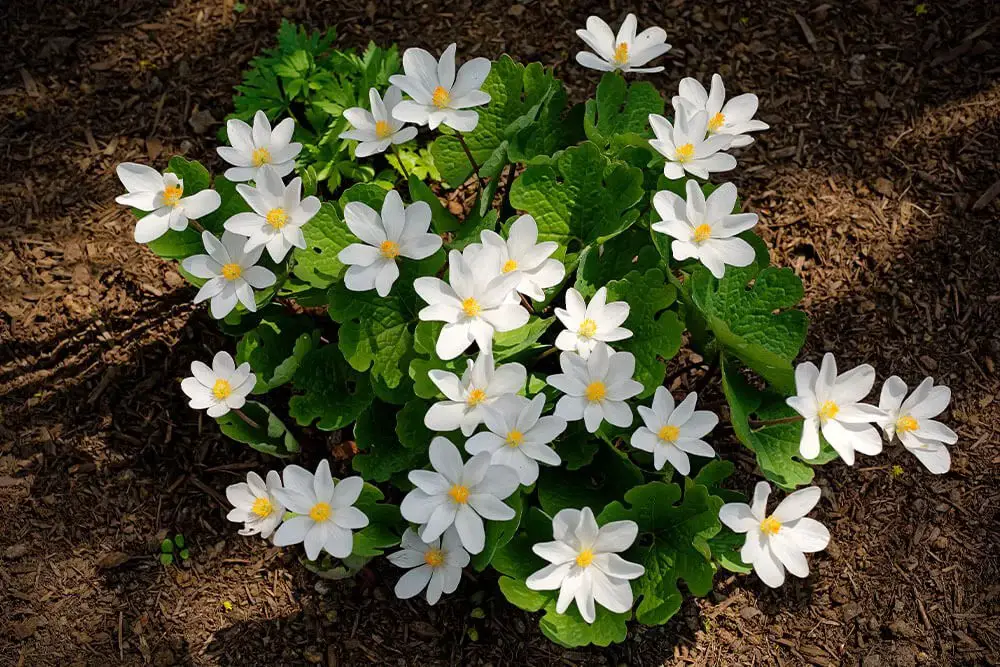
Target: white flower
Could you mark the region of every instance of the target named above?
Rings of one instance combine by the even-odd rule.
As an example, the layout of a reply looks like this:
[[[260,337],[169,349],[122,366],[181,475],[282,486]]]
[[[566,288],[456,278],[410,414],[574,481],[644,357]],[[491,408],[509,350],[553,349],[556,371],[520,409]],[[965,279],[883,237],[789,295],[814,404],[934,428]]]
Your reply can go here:
[[[255,115],[252,129],[248,124],[240,120],[232,119],[227,122],[227,133],[231,146],[223,146],[216,149],[219,156],[233,167],[226,170],[224,174],[226,179],[234,182],[258,180],[260,168],[269,164],[282,178],[294,170],[295,165],[294,160],[302,148],[302,143],[290,142],[294,129],[294,119],[287,118],[276,125],[272,131],[267,115],[260,109]]]
[[[530,400],[522,396],[512,395],[501,398],[485,410],[485,422],[489,431],[475,434],[467,442],[464,449],[472,455],[488,452],[494,465],[503,465],[515,470],[522,485],[529,486],[537,480],[539,473],[539,462],[554,466],[560,465],[562,459],[548,444],[566,429],[567,423],[563,418],[552,415],[541,417],[545,402],[544,394],[539,393]]]
[[[211,298],[211,315],[217,319],[222,319],[234,309],[238,300],[251,312],[257,311],[253,289],[262,289],[276,284],[276,276],[267,268],[256,265],[263,251],[263,245],[251,251],[243,250],[247,239],[228,231],[223,233],[221,241],[206,230],[202,235],[203,244],[208,254],[191,256],[183,260],[182,268],[196,277],[207,280],[195,297],[194,304]]]
[[[649,114],[649,120],[656,138],[649,142],[651,147],[666,158],[663,175],[671,179],[681,179],[686,172],[703,179],[708,179],[709,173],[727,171],[736,167],[737,163],[735,157],[723,152],[731,146],[732,136],[717,134],[706,137],[709,117],[706,112],[698,112],[689,118],[686,113],[677,113],[673,125],[662,116],[655,114]]]
[[[805,418],[800,444],[800,454],[807,459],[815,459],[820,453],[819,431],[848,465],[853,465],[856,451],[870,456],[882,452],[882,440],[871,422],[882,422],[886,415],[881,409],[860,402],[872,389],[875,379],[875,372],[872,366],[864,364],[838,376],[836,363],[832,354],[826,353],[819,370],[811,361],[800,364],[795,369],[796,395],[786,399],[787,404]]]
[[[392,116],[392,112],[402,99],[402,92],[397,86],[390,86],[386,92],[384,102],[375,87],[371,88],[369,92],[371,111],[356,106],[345,110],[342,114],[352,126],[352,129],[342,132],[338,138],[360,141],[355,152],[356,157],[365,157],[386,151],[391,145],[405,143],[415,138],[417,134],[417,128],[406,125]]]
[[[417,314],[421,321],[442,321],[446,323],[435,345],[437,355],[444,360],[456,358],[475,341],[482,351],[491,351],[494,332],[512,331],[526,324],[530,315],[521,305],[516,291],[521,279],[519,271],[496,275],[481,268],[497,265],[497,259],[489,256],[497,252],[495,248],[485,246],[477,252],[470,251],[466,256],[454,249],[449,255],[449,284],[435,277],[420,277],[415,280],[414,289],[428,305]]]
[[[351,244],[339,252],[338,259],[349,267],[344,277],[344,285],[351,291],[367,291],[374,288],[381,297],[387,296],[399,274],[398,262],[400,257],[416,260],[426,259],[442,246],[442,237],[428,231],[432,215],[428,203],[419,201],[405,207],[398,192],[393,190],[386,193],[380,214],[362,202],[349,202],[344,209],[345,222],[352,233],[365,243]]]
[[[746,133],[770,129],[767,123],[752,119],[758,108],[758,99],[756,95],[748,93],[737,96],[725,103],[725,88],[720,74],[713,74],[709,93],[698,80],[689,77],[682,79],[679,85],[679,95],[674,97],[672,101],[675,111],[686,113],[689,117],[704,110],[708,118],[707,130],[709,134],[728,135],[732,137],[731,147],[743,147],[752,144],[755,139]]]
[[[221,205],[221,196],[213,190],[205,189],[184,198],[184,182],[171,172],[162,174],[149,166],[133,163],[121,163],[115,170],[128,193],[118,196],[114,199],[119,204],[150,212],[137,221],[133,237],[137,243],[147,243],[160,237],[170,229],[181,232],[187,228],[189,219],[197,219],[215,211]]]
[[[480,57],[471,60],[462,65],[457,74],[455,58],[456,43],[446,48],[439,62],[423,48],[407,48],[402,59],[404,74],[390,76],[390,82],[404,91],[412,99],[400,102],[393,110],[393,115],[397,120],[428,126],[433,130],[442,123],[460,132],[470,132],[477,126],[479,118],[477,112],[467,109],[489,103],[491,96],[480,88],[490,71],[492,65],[488,59]]]
[[[736,235],[755,226],[759,217],[753,213],[732,214],[737,198],[737,188],[731,183],[725,183],[710,194],[707,199],[698,183],[693,179],[686,182],[687,201],[672,192],[665,190],[656,193],[653,198],[653,204],[662,221],[650,225],[654,231],[666,234],[675,239],[671,245],[673,257],[679,261],[694,257],[702,262],[716,278],[723,278],[726,265],[741,267],[750,265],[755,260],[755,251],[750,244]]]
[[[245,405],[246,397],[255,386],[256,376],[252,373],[250,364],[245,362],[236,367],[234,359],[225,351],[220,351],[214,356],[211,367],[200,361],[191,362],[192,377],[185,378],[181,383],[181,389],[190,398],[189,407],[196,409],[205,409],[209,417],[217,418],[227,413],[232,409],[240,409]]]
[[[628,302],[620,301],[606,303],[607,291],[606,287],[600,287],[587,305],[581,294],[574,288],[568,288],[566,295],[566,309],[554,308],[555,315],[567,329],[558,334],[554,345],[561,350],[577,352],[584,359],[588,358],[596,346],[629,338],[633,335],[630,330],[620,326],[629,316],[630,308]]]
[[[292,247],[307,248],[301,228],[320,210],[320,200],[312,195],[302,200],[302,178],[295,178],[286,186],[273,168],[266,165],[259,170],[254,187],[241,183],[235,188],[254,211],[233,215],[223,224],[226,230],[247,238],[243,250],[248,252],[265,246],[271,258],[274,262],[281,262]]]
[[[928,376],[905,401],[908,387],[900,377],[892,376],[884,384],[881,391],[879,408],[885,412],[884,418],[879,422],[889,442],[896,435],[907,450],[914,454],[929,471],[935,474],[943,474],[950,469],[951,461],[949,451],[945,445],[955,444],[959,438],[951,428],[934,419],[946,409],[951,399],[951,389],[942,385],[934,386],[934,379]]]
[[[247,481],[231,485],[226,488],[226,497],[234,507],[227,515],[227,520],[245,525],[238,533],[247,536],[259,534],[266,539],[274,532],[282,521],[285,509],[273,492],[282,487],[280,475],[275,471],[268,472],[266,482],[256,473],[251,471],[247,476]]]
[[[409,569],[398,581],[394,590],[399,599],[408,599],[414,597],[426,588],[426,600],[431,605],[437,604],[442,594],[452,594],[457,588],[461,579],[462,569],[470,563],[470,556],[462,547],[457,531],[453,527],[446,530],[442,537],[426,543],[420,539],[414,529],[408,528],[403,533],[401,543],[402,549],[389,555],[388,559],[396,566]]]
[[[616,36],[606,22],[595,16],[589,16],[585,29],[577,29],[576,34],[595,52],[581,51],[576,54],[576,59],[579,64],[588,68],[603,71],[612,71],[619,70],[624,72],[655,73],[663,71],[664,66],[642,67],[648,62],[670,50],[671,45],[666,42],[666,32],[660,27],[651,27],[636,35],[637,21],[635,14],[629,13],[623,22]]]
[[[595,348],[586,361],[576,353],[563,351],[560,355],[560,365],[563,373],[548,376],[545,382],[566,394],[556,404],[555,415],[569,421],[584,420],[588,432],[594,433],[605,419],[614,426],[627,427],[632,423],[633,415],[626,401],[643,391],[643,385],[632,378],[635,367],[635,358],[630,352],[614,352],[607,345],[601,344]]]
[[[821,495],[820,489],[814,486],[801,489],[790,494],[779,504],[773,514],[767,515],[766,509],[770,488],[769,483],[761,481],[756,485],[751,506],[744,503],[727,503],[720,509],[719,519],[734,532],[746,534],[746,540],[740,554],[743,561],[751,565],[758,576],[767,586],[774,588],[781,586],[784,581],[786,569],[794,575],[803,578],[809,576],[809,566],[804,554],[823,550],[829,542],[830,534],[826,527],[818,521],[805,517],[815,506]]]
[[[518,363],[505,364],[495,369],[492,354],[481,351],[475,362],[467,359],[467,367],[460,380],[454,373],[438,369],[430,370],[427,375],[448,399],[431,405],[425,416],[425,426],[433,431],[446,432],[461,428],[463,435],[470,436],[486,417],[485,409],[502,396],[515,394],[524,388],[528,376],[525,367]]]
[[[479,554],[485,546],[485,530],[483,520],[507,521],[515,516],[516,512],[502,501],[511,495],[520,485],[514,470],[504,466],[492,465],[490,455],[484,452],[476,455],[463,464],[460,452],[451,441],[443,437],[435,437],[431,443],[429,453],[433,471],[415,470],[410,472],[408,478],[417,487],[406,495],[401,505],[403,519],[420,525],[419,536],[425,542],[432,542],[454,525],[463,547],[471,554]]]
[[[304,542],[307,557],[311,560],[316,560],[323,549],[336,558],[347,558],[353,551],[353,531],[366,527],[369,523],[368,517],[359,509],[354,506],[360,495],[364,485],[361,477],[353,476],[334,483],[328,461],[323,459],[314,474],[296,465],[288,465],[283,472],[284,487],[273,492],[286,508],[297,515],[286,520],[274,534],[273,543],[277,546],[287,546]]]
[[[593,623],[596,617],[595,602],[615,613],[630,611],[633,603],[633,594],[629,581],[642,576],[645,571],[643,566],[626,560],[618,555],[633,544],[638,534],[638,524],[629,520],[611,522],[599,527],[590,507],[579,509],[562,509],[553,518],[553,541],[535,544],[532,548],[535,553],[550,563],[528,577],[525,583],[532,590],[559,590],[556,613],[564,613],[574,599],[581,616],[588,623]]]
[[[712,447],[701,438],[709,433],[718,423],[718,417],[710,411],[696,410],[697,393],[692,392],[675,408],[674,400],[669,390],[660,385],[655,392],[651,408],[639,405],[637,409],[645,425],[636,430],[631,439],[632,446],[654,454],[654,467],[659,471],[667,461],[682,475],[688,475],[691,469],[688,454],[713,458],[716,454]]]
[[[495,271],[499,273],[509,273],[516,270],[521,273],[521,282],[516,286],[517,291],[537,301],[541,301],[545,299],[544,289],[559,284],[565,275],[565,266],[558,260],[548,257],[558,249],[558,244],[554,242],[537,243],[538,230],[534,218],[529,215],[521,215],[510,227],[507,241],[493,230],[482,230],[481,235],[482,244],[470,244],[469,248],[479,249],[484,246],[493,247],[498,251],[495,256],[498,263]]]

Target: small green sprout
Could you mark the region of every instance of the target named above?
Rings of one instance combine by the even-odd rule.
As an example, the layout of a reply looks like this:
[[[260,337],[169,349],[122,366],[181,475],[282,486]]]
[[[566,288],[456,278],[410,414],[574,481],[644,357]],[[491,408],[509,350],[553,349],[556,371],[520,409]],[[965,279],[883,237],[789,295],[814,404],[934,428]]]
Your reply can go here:
[[[189,560],[190,554],[189,550],[185,547],[185,539],[183,535],[179,533],[172,539],[166,537],[161,544],[160,563],[166,566],[173,564],[176,557],[183,561]]]

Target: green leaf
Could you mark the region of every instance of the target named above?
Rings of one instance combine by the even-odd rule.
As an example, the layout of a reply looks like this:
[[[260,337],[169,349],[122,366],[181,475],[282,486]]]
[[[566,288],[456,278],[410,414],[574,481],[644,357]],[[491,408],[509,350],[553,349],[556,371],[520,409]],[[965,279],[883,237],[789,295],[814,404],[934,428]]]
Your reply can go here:
[[[601,607],[597,608],[594,624],[589,624],[581,617],[575,603],[562,615],[555,611],[555,601],[550,601],[546,607],[546,613],[539,623],[543,634],[554,642],[564,647],[571,648],[589,645],[606,646],[624,641],[627,634],[627,622],[631,617],[631,612],[621,613],[613,613]]]
[[[384,499],[384,494],[374,486],[366,483],[355,506],[369,518],[369,525],[354,534],[353,550],[350,559],[365,559],[382,555],[385,549],[398,545],[405,526],[397,506],[378,502]]]
[[[289,404],[289,413],[301,426],[308,426],[318,419],[316,427],[326,431],[337,430],[350,424],[372,402],[373,394],[369,380],[351,368],[345,361],[337,346],[324,345],[308,353],[303,359],[293,379],[295,389],[304,393],[291,397]]]
[[[486,533],[485,546],[480,553],[472,556],[471,564],[476,571],[483,571],[491,562],[497,550],[508,544],[518,531],[524,507],[522,494],[518,491],[503,501],[517,512],[512,519],[505,521],[490,520],[486,522]]]
[[[584,121],[584,128],[588,139],[603,147],[608,146],[614,139],[627,134],[635,134],[645,138],[652,136],[648,120],[650,114],[662,115],[664,111],[664,100],[653,85],[645,81],[635,82],[629,86],[621,74],[615,72],[604,74],[597,87],[596,99],[587,100]]]
[[[337,259],[338,253],[349,245],[361,242],[350,232],[333,203],[324,202],[319,211],[302,229],[306,242],[306,249],[295,248],[292,255],[294,263],[293,273],[298,278],[317,288],[325,288],[341,278],[347,267]]]
[[[496,231],[498,219],[498,213],[490,208],[483,217],[478,215],[478,211],[474,210],[466,220],[462,222],[451,239],[446,245],[449,250],[464,250],[470,243],[481,243],[481,232],[485,230]]]
[[[836,454],[829,445],[824,443],[818,459],[806,460],[800,455],[799,449],[803,425],[802,421],[793,421],[752,428],[749,422],[752,415],[763,421],[779,420],[797,417],[797,413],[785,404],[783,396],[770,392],[760,391],[751,386],[739,371],[738,364],[727,355],[722,355],[721,364],[723,390],[730,408],[730,420],[737,438],[756,455],[758,465],[766,478],[787,491],[810,483],[814,475],[812,465],[825,463],[836,458]]]
[[[236,359],[237,363],[249,362],[256,377],[254,393],[261,394],[291,381],[302,360],[310,351],[319,346],[320,334],[310,317],[303,315],[291,316],[283,315],[278,317],[264,320],[254,329],[246,333],[238,343]]]
[[[280,419],[264,404],[248,400],[241,411],[257,424],[256,428],[248,424],[232,411],[216,419],[221,431],[229,438],[248,445],[252,448],[263,453],[282,458],[291,456],[299,451],[298,442]]]
[[[426,413],[427,405],[420,401],[413,401],[401,410],[380,402],[372,403],[358,418],[354,428],[354,437],[360,453],[353,458],[352,466],[365,480],[377,482],[387,481],[396,473],[422,467],[427,459],[427,448],[431,436],[423,426],[421,413],[419,425],[413,421],[414,412],[422,410]],[[426,431],[426,441],[421,448],[416,443],[424,437]]]
[[[185,537],[181,534],[177,534],[174,538],[174,543],[176,547],[181,548],[185,547]]]
[[[746,539],[746,534],[737,534],[724,525],[719,533],[707,541],[714,560],[726,570],[741,574],[747,574],[752,571],[752,566],[743,562],[740,555],[741,551]]]
[[[553,444],[553,448],[559,455],[562,461],[562,465],[566,470],[574,471],[589,465],[597,452],[602,446],[601,442],[585,431],[585,423],[581,420],[567,423],[567,429]]]
[[[510,603],[519,608],[532,613],[541,610],[549,602],[550,596],[543,592],[529,589],[523,581],[506,576],[502,576],[499,580],[499,586],[504,596]]]
[[[649,231],[635,226],[599,245],[588,245],[581,253],[574,287],[583,295],[585,299],[590,299],[597,290],[612,280],[624,278],[630,272],[636,270],[642,272],[659,265],[659,256],[655,248],[649,245]]]
[[[664,310],[675,302],[676,289],[667,282],[664,273],[659,269],[650,269],[643,273],[633,271],[620,280],[608,282],[608,302],[622,300],[630,304],[630,313],[623,326],[633,332],[633,336],[615,344],[618,349],[631,352],[636,358],[635,379],[643,384],[644,389],[637,398],[644,398],[653,394],[656,388],[663,383],[666,372],[666,361],[672,358],[680,348],[684,329],[675,312]]]
[[[430,206],[432,215],[431,222],[434,232],[439,234],[459,230],[460,221],[446,209],[432,190],[415,175],[411,174],[408,181],[409,192],[412,202],[423,201]]]
[[[555,241],[568,248],[571,241],[584,245],[610,237],[632,225],[638,217],[640,211],[632,208],[643,199],[642,174],[639,169],[611,161],[590,141],[566,150],[545,164],[532,164],[515,180],[510,193],[510,202],[514,207],[525,211],[535,218],[539,231],[538,242]]]
[[[635,545],[629,550],[627,559],[642,564],[646,571],[634,584],[641,601],[636,609],[636,619],[647,625],[662,625],[680,609],[683,597],[677,585],[682,578],[693,595],[704,596],[711,590],[714,573],[707,541],[722,528],[717,515],[723,503],[722,499],[710,495],[707,488],[688,481],[683,496],[679,485],[654,482],[634,488],[624,495],[625,503],[613,502],[600,513],[599,523],[630,519],[638,524],[640,533]]]
[[[700,266],[695,269],[691,277],[691,297],[721,346],[736,356],[780,391],[790,393],[794,391],[794,373],[792,363],[805,341],[808,318],[804,312],[790,309],[797,305],[803,296],[802,282],[791,269],[761,268],[759,262],[744,268],[729,267],[721,280],[714,278],[708,270]]]
[[[166,537],[161,543],[161,552],[166,554],[174,552],[174,544],[172,540]]]
[[[183,231],[169,230],[161,237],[147,244],[148,248],[162,258],[180,260],[193,255],[205,253],[200,234],[191,224]],[[174,156],[170,161],[166,171],[177,175],[183,182],[184,196],[187,197],[210,187],[211,178],[206,168],[196,161],[190,161],[180,156]],[[234,185],[219,175],[216,179],[216,189],[222,199],[219,209],[246,206],[239,194],[235,192]],[[224,219],[219,219],[218,211],[199,221],[205,228],[218,236],[221,232]],[[143,217],[149,213],[133,210],[137,218]]]
[[[542,466],[537,484],[539,502],[547,514],[552,515],[563,509],[589,507],[597,514],[608,503],[623,496],[627,490],[642,483],[642,473],[623,452],[605,444],[599,448],[590,464],[578,470],[572,471],[557,467]]]
[[[440,322],[421,322],[415,327],[414,340],[414,351],[418,356],[410,361],[409,368],[409,374],[414,382],[414,392],[418,397],[428,399],[438,398],[443,396],[437,387],[429,378],[429,371],[436,369],[445,370],[461,377],[467,366],[467,359],[462,357],[446,361],[440,359],[435,352],[435,344],[444,325]]]
[[[525,351],[535,348],[538,340],[555,320],[554,316],[544,319],[532,316],[525,325],[515,330],[496,334],[493,343],[493,353],[496,363],[506,360],[510,360]]]
[[[172,554],[168,553],[161,553],[159,557],[161,564],[167,566],[173,563],[173,558]]]

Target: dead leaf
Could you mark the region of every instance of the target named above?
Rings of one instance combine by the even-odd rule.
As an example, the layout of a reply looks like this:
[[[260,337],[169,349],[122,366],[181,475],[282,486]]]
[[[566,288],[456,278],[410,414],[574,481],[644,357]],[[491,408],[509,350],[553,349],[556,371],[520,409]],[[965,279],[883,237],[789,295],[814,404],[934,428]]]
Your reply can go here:
[[[196,109],[191,115],[189,122],[196,134],[204,134],[209,131],[212,125],[216,124],[217,122],[209,111]]]
[[[130,559],[129,555],[120,551],[113,551],[101,557],[97,562],[98,569],[112,569],[118,567],[126,562]]]

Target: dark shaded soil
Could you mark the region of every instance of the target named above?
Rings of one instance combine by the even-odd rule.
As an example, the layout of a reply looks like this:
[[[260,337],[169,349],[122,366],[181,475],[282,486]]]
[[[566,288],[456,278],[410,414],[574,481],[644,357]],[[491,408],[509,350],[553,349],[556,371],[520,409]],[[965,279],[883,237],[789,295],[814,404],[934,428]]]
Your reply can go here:
[[[0,665],[171,664],[220,665],[328,664],[657,665],[662,664],[975,665],[1000,663],[998,504],[1000,362],[1000,167],[1000,6],[990,0],[917,3],[880,0],[823,4],[773,0],[751,2],[581,3],[354,3],[262,0],[235,14],[232,0],[7,1],[0,6],[0,543]],[[652,79],[669,96],[682,76],[722,72],[731,91],[756,91],[772,129],[742,155],[734,177],[781,264],[794,266],[807,284],[806,308],[813,319],[807,356],[835,350],[845,364],[871,362],[883,377],[898,373],[912,386],[928,373],[955,390],[950,419],[960,436],[951,473],[935,478],[898,446],[851,469],[835,462],[817,472],[825,494],[818,513],[834,535],[829,550],[812,558],[813,575],[772,593],[752,577],[720,577],[710,598],[690,603],[663,629],[634,628],[627,643],[607,649],[563,651],[540,637],[533,619],[506,604],[491,578],[473,579],[435,608],[393,599],[395,573],[380,565],[354,581],[326,582],[304,571],[293,555],[240,536],[225,522],[221,491],[250,468],[263,470],[272,463],[222,437],[184,404],[178,383],[191,361],[224,344],[174,269],[131,241],[131,216],[114,205],[114,164],[129,159],[164,166],[167,155],[180,153],[213,163],[214,127],[199,135],[188,119],[204,111],[221,120],[246,60],[270,42],[282,15],[314,26],[337,25],[346,44],[395,41],[437,49],[458,40],[461,53],[536,59],[553,66],[582,98],[597,79],[571,61],[579,45],[573,32],[593,12],[615,23],[629,9],[666,28],[675,48],[664,60],[668,70]],[[155,560],[160,538],[182,532],[192,547],[187,566],[164,568]],[[753,460],[721,436],[716,444],[741,465],[743,486],[752,485]]]

